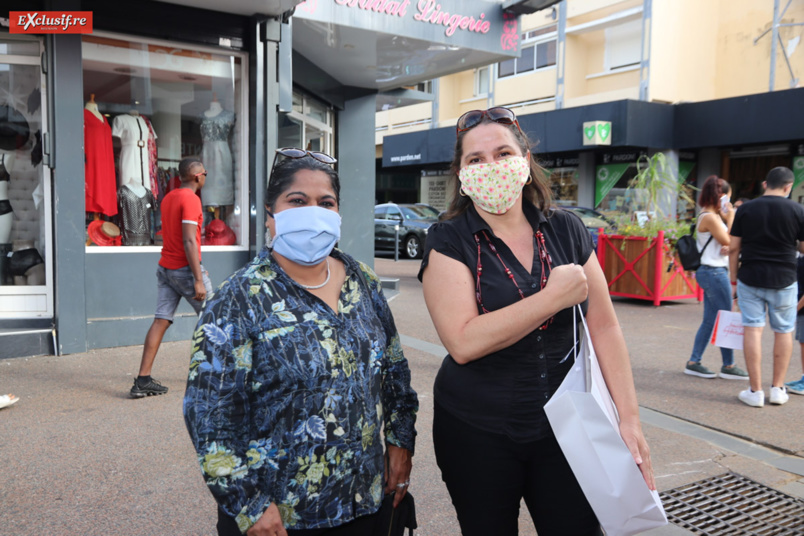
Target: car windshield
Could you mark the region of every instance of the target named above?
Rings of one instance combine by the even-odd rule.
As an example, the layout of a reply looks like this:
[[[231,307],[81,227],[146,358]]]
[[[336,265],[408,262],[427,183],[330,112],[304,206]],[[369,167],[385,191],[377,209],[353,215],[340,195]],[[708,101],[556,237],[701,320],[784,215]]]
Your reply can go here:
[[[404,206],[400,205],[399,207],[403,214],[406,220],[410,220],[431,219],[437,218],[437,212],[434,216],[427,207],[417,205],[409,206]]]
[[[440,212],[433,207],[429,205],[416,205],[416,208],[420,209],[425,216],[429,218],[437,219]]]

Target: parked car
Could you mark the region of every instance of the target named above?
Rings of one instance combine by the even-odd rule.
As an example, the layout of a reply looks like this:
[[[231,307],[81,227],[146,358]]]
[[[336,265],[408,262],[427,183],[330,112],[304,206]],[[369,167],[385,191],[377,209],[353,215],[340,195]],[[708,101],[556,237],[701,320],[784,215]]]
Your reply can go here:
[[[579,216],[589,232],[593,242],[595,249],[597,249],[598,235],[599,229],[603,227],[605,234],[612,234],[617,230],[614,222],[598,211],[590,208],[575,206],[564,206],[563,209],[570,211]]]
[[[410,259],[421,258],[426,240],[428,230],[431,225],[437,221],[438,212],[427,205],[409,204],[383,203],[375,206],[374,222],[375,226],[375,252],[393,252],[397,238],[397,232],[396,228],[398,225],[398,240],[399,250],[402,255]]]

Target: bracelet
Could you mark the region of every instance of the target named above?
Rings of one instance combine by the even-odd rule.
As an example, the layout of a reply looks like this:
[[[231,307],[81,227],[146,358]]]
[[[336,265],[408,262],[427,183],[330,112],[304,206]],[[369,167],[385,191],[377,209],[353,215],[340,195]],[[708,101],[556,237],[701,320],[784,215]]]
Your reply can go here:
[[[737,286],[737,282],[735,281],[731,281],[731,285],[733,286]]]

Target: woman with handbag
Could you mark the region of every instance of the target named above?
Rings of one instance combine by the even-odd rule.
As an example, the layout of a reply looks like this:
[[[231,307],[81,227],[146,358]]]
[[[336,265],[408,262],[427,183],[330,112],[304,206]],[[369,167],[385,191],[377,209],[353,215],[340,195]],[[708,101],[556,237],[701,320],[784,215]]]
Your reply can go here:
[[[366,266],[334,247],[340,236],[339,178],[331,166],[337,160],[323,153],[288,148],[278,150],[266,192],[267,227],[273,240],[253,261],[227,279],[207,302],[194,335],[189,378],[184,401],[185,420],[198,455],[204,477],[219,506],[218,527],[219,535],[280,536],[371,536],[384,493],[394,492],[394,507],[407,495],[414,447],[417,397],[410,384],[410,373],[391,314],[376,275]]]
[[[696,271],[696,281],[704,292],[704,302],[703,319],[695,337],[692,352],[684,370],[685,374],[706,378],[714,378],[719,375],[701,364],[703,354],[709,342],[719,310],[732,311],[732,291],[729,281],[729,257],[730,233],[735,211],[729,200],[732,187],[723,179],[713,175],[705,180],[698,198],[698,203],[701,208],[697,223],[697,246],[701,254],[700,266]],[[730,348],[720,347],[722,362],[719,374],[720,378],[736,380],[748,380],[748,374],[734,364],[734,351]]]
[[[550,209],[550,190],[530,150],[530,144],[510,109],[498,107],[468,112],[459,118],[452,172],[459,182],[445,220],[430,227],[420,273],[426,303],[440,338],[449,352],[436,378],[433,435],[437,461],[455,507],[463,535],[515,535],[518,531],[519,504],[524,497],[539,536],[600,535],[600,526],[555,439],[543,409],[572,365],[573,337],[573,305],[584,304],[590,332],[607,383],[621,417],[620,432],[651,490],[655,489],[648,448],[642,432],[627,350],[589,234],[578,217],[566,211]]]

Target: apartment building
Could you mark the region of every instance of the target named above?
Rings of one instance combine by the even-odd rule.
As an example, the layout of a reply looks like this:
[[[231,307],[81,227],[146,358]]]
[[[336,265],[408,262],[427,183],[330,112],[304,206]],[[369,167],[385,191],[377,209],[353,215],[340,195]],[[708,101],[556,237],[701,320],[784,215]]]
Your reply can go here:
[[[797,172],[793,198],[804,202],[804,49],[804,0],[563,0],[519,19],[520,56],[419,84],[376,113],[377,201],[427,202],[442,210],[448,199],[447,178],[455,139],[454,124],[465,111],[504,105],[514,110],[524,131],[530,136],[543,167],[549,171],[552,188],[558,205],[583,205],[613,212],[622,205],[623,190],[634,173],[638,155],[665,152],[680,180],[699,183],[714,173],[733,183],[736,197],[753,197],[760,194],[761,183],[768,169],[781,164]]]

